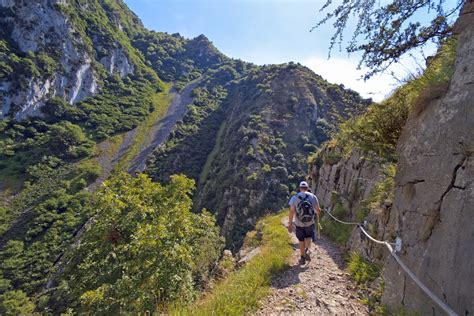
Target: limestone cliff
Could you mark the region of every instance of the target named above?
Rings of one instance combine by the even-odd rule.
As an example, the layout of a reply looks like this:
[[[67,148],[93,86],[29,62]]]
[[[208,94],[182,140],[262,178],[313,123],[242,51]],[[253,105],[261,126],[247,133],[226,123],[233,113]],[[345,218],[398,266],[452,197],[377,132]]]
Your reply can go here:
[[[397,236],[403,240],[403,246],[400,255],[402,259],[425,284],[461,316],[474,313],[474,270],[471,265],[474,252],[474,224],[472,209],[474,202],[474,169],[472,157],[474,150],[474,90],[472,86],[474,79],[474,3],[466,3],[455,29],[458,40],[454,73],[444,94],[418,103],[406,121],[398,141],[397,150],[397,170],[392,191],[387,194],[390,198],[369,207],[369,212],[364,212],[378,183],[384,179],[385,165],[375,161],[357,149],[348,154],[342,154],[342,148],[327,146],[313,163],[309,171],[312,186],[324,206],[334,207],[339,203],[345,211],[345,219],[356,220],[368,219],[370,233],[376,238],[392,241]],[[346,246],[350,249],[364,253],[367,257],[384,265],[385,292],[381,301],[391,309],[403,308],[423,314],[443,315],[442,311],[403,272],[385,248],[378,247],[362,238],[358,230],[354,229]]]
[[[399,141],[398,152],[399,161],[396,179],[397,186],[391,219],[396,225],[397,233],[404,242],[401,257],[426,285],[461,315],[474,314],[474,270],[472,264],[474,253],[474,219],[473,215],[474,197],[474,164],[473,160],[474,142],[474,2],[465,5],[456,27],[459,38],[455,70],[448,92],[445,96],[432,102],[419,114],[414,114],[409,118]],[[416,285],[404,276],[393,261],[389,261],[385,273],[386,288],[384,300],[393,307],[402,304],[423,314],[442,314],[436,305],[427,298]]]
[[[39,109],[52,97],[58,97],[73,105],[89,96],[95,95],[101,90],[102,80],[108,75],[116,73],[122,78],[134,73],[135,67],[123,45],[110,34],[103,32],[99,35],[92,34],[96,29],[96,25],[84,30],[84,25],[80,24],[69,14],[73,12],[86,12],[93,9],[87,4],[79,4],[57,0],[51,1],[0,1],[0,20],[2,44],[0,48],[0,61],[3,69],[0,78],[0,117],[13,116],[18,120],[26,117],[40,115]]]

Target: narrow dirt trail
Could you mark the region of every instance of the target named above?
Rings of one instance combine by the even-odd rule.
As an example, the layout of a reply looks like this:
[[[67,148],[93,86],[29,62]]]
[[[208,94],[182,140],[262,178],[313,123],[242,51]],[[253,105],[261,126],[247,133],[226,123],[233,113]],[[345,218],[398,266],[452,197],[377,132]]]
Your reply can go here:
[[[368,308],[362,304],[354,288],[354,283],[350,280],[349,275],[344,269],[345,265],[341,250],[323,236],[316,243],[311,245],[311,261],[303,266],[298,265],[299,254],[298,241],[293,233],[291,235],[295,250],[291,260],[291,268],[273,280],[271,284],[271,293],[261,301],[261,309],[255,314],[260,315],[368,315]],[[284,225],[286,226],[288,222],[285,218]]]

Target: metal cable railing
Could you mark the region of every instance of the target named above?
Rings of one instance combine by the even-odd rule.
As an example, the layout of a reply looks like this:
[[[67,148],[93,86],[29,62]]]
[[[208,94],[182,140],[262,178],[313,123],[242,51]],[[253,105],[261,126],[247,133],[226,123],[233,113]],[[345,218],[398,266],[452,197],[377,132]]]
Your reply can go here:
[[[378,240],[373,237],[366,231],[364,227],[364,223],[349,222],[343,221],[337,218],[332,215],[330,210],[323,209],[333,220],[339,223],[347,225],[353,225],[357,226],[368,239],[373,242],[379,244],[385,245],[389,251],[391,255],[396,261],[404,271],[415,283],[419,287],[442,309],[450,316],[457,316],[457,313],[452,309],[443,301],[437,296],[427,287],[420,280],[408,267],[401,259],[397,254],[397,251],[400,251],[401,245],[401,239],[397,238],[397,243],[391,243],[387,241]],[[393,249],[392,245],[396,245],[396,249]]]

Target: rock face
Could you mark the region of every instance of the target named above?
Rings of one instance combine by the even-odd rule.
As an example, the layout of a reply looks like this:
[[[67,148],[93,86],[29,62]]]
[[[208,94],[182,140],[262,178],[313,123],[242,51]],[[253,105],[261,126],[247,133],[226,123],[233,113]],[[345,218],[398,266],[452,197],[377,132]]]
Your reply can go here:
[[[59,96],[71,103],[77,102],[87,96],[96,93],[98,88],[95,76],[91,67],[91,57],[84,51],[78,49],[77,44],[81,42],[81,38],[75,38],[73,34],[73,27],[64,14],[55,8],[56,3],[52,1],[19,2],[14,4],[8,1],[4,1],[0,4],[4,9],[9,8],[11,14],[2,15],[0,23],[4,25],[9,24],[10,34],[6,34],[11,38],[21,53],[36,53],[53,47],[62,50],[60,61],[61,67],[65,70],[56,72],[45,78],[34,76],[30,77],[27,85],[19,89],[3,89],[1,117],[6,116],[12,107],[18,108],[15,114],[15,119],[21,119],[25,117],[39,114],[38,110],[48,99],[54,96]],[[12,81],[3,81],[2,85],[10,87]]]
[[[398,143],[397,152],[398,160],[393,201],[379,206],[375,213],[371,211],[366,219],[377,228],[371,235],[379,239],[392,241],[398,235],[403,241],[401,258],[423,283],[460,315],[468,315],[474,313],[474,270],[471,265],[474,254],[474,221],[472,211],[474,203],[474,164],[472,156],[474,151],[474,35],[474,3],[465,4],[455,29],[459,35],[455,70],[447,93],[442,97],[430,102],[410,115]],[[324,149],[320,158],[310,169],[310,178],[313,189],[323,205],[333,207],[339,202],[348,213],[346,217],[354,220],[360,207],[373,189],[375,183],[382,179],[384,166],[365,159],[360,151],[354,150],[348,158],[342,158],[336,147]],[[357,250],[372,259],[384,264],[385,291],[382,302],[392,309],[401,307],[418,312],[422,315],[443,315],[442,310],[407,277],[396,262],[390,257],[386,249],[362,239],[358,231],[354,230],[346,246],[351,250]]]
[[[346,214],[342,220],[357,222],[363,205],[367,200],[378,184],[386,178],[386,171],[388,164],[375,161],[370,159],[359,149],[354,149],[348,157],[342,157],[339,147],[325,147],[320,154],[321,159],[311,165],[308,180],[313,191],[319,199],[321,207],[334,210],[340,205]],[[378,205],[363,217],[373,228],[370,233],[377,239],[392,239],[393,232],[392,225],[388,224],[392,202],[387,200],[382,205]],[[345,246],[350,251],[357,251],[369,259],[383,262],[384,256],[383,248],[369,241],[361,235],[355,225],[350,237]]]
[[[421,280],[460,315],[474,314],[474,272],[472,261],[474,254],[474,219],[473,215],[474,197],[474,163],[473,159],[474,141],[474,3],[470,2],[466,4],[456,26],[459,38],[455,71],[448,92],[444,97],[429,104],[424,111],[409,118],[400,140],[398,148],[399,164],[396,178],[397,188],[391,218],[403,242],[402,258]],[[385,274],[386,289],[383,300],[391,306],[403,305],[422,314],[443,315],[440,310],[411,280],[407,279],[393,261],[389,261]]]
[[[66,12],[73,5],[64,1],[4,1],[0,2],[1,15],[0,22],[2,29],[1,37],[9,51],[3,54],[2,58],[10,58],[7,62],[15,68],[15,59],[11,57],[14,53],[19,58],[23,58],[19,63],[29,62],[35,64],[39,73],[14,73],[0,77],[0,118],[12,116],[19,120],[29,116],[41,115],[39,110],[51,97],[59,97],[71,104],[78,102],[99,92],[101,77],[98,72],[103,65],[109,74],[117,73],[121,78],[134,73],[134,66],[118,43],[107,37],[90,39],[80,32]],[[52,71],[45,71],[41,58],[48,58],[54,63]],[[86,48],[86,41],[92,41],[95,51]],[[104,55],[98,62],[96,59],[98,54]],[[112,41],[114,48],[107,47]]]
[[[335,199],[337,198],[344,208],[349,211],[352,218],[355,214],[361,203],[374,188],[375,184],[383,178],[384,165],[366,159],[360,150],[354,150],[348,158],[342,158],[338,152],[339,148],[326,148],[322,154],[325,157],[332,156],[333,161],[326,160],[317,165],[311,165],[309,180],[312,188],[316,194],[322,206],[332,208],[335,206]],[[337,191],[337,197],[335,196]]]

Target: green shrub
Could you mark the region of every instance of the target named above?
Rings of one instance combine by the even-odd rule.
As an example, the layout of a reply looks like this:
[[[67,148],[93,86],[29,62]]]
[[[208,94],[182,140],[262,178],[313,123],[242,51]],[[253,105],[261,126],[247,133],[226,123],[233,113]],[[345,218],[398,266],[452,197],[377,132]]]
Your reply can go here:
[[[382,268],[380,265],[370,262],[362,257],[358,252],[352,252],[349,257],[347,269],[351,277],[357,284],[364,296],[361,302],[368,306],[371,314],[382,315],[386,315],[386,310],[381,304],[381,300],[384,290],[384,282],[381,276]]]
[[[370,282],[374,281],[380,274],[381,270],[379,266],[364,259],[359,253],[353,252],[350,256],[348,263],[348,271],[353,279],[355,280],[357,284],[362,285],[366,285]]]
[[[152,182],[145,174],[134,178],[127,174],[123,173],[114,178],[105,182],[103,187],[97,194],[93,207],[97,215],[94,223],[86,232],[79,246],[71,254],[70,263],[66,270],[65,277],[71,288],[73,298],[80,297],[81,302],[78,311],[99,313],[126,312],[137,313],[156,310],[160,304],[179,299],[191,299],[194,294],[194,285],[207,281],[210,266],[217,262],[223,243],[214,219],[209,213],[195,214],[190,212],[192,202],[190,196],[195,182],[183,176],[173,176],[169,185],[165,186]]]
[[[391,205],[393,201],[395,187],[394,178],[396,171],[396,164],[389,164],[385,170],[385,175],[383,179],[376,183],[373,189],[369,194],[366,199],[362,200],[359,209],[356,213],[356,220],[361,221],[372,211],[376,211],[381,208],[385,204]]]
[[[23,291],[10,291],[0,295],[0,313],[4,315],[24,315],[31,314],[35,311],[35,306]]]

